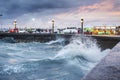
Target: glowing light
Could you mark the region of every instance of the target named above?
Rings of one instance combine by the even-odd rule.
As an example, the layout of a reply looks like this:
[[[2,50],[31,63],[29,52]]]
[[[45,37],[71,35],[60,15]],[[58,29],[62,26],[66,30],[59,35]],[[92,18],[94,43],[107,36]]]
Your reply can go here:
[[[35,18],[32,18],[32,21],[35,21]]]

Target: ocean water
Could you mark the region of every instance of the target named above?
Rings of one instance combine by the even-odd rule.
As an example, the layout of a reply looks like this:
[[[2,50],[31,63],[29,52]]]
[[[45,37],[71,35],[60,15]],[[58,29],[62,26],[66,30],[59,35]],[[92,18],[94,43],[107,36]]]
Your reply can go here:
[[[96,43],[96,41],[88,38],[83,41],[80,37],[76,37],[78,38],[72,38],[70,43],[66,45],[65,46],[64,39],[60,39],[53,41],[52,41],[45,43],[34,42],[26,43],[12,43],[2,40],[0,40],[0,80],[81,80],[85,74],[86,75],[103,57],[109,53],[110,49],[105,49],[107,50],[101,51],[101,50]]]

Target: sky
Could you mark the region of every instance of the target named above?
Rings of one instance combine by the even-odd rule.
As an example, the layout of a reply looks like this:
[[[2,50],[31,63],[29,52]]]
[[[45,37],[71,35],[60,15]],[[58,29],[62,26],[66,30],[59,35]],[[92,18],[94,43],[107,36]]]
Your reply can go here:
[[[81,27],[80,21],[83,17],[84,21],[84,27],[103,26],[120,26],[120,1],[118,0],[0,0],[0,14],[4,15],[2,16],[0,16],[0,25],[2,28],[9,27],[14,27],[13,22],[15,20],[17,20],[17,26],[20,28],[25,27],[32,28],[30,27],[43,28],[51,28],[51,21],[54,20],[55,20],[55,26],[56,28],[73,27]]]

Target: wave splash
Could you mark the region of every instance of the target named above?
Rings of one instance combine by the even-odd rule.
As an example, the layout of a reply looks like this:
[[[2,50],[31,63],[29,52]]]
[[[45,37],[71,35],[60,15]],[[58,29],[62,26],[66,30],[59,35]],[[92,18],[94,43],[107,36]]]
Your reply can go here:
[[[12,77],[11,76],[16,79],[16,76],[20,75],[19,76],[17,79],[19,79],[19,77],[23,77],[22,80],[34,80],[38,79],[53,80],[65,80],[63,79],[70,80],[78,80],[81,78],[91,70],[105,55],[109,53],[110,50],[109,49],[102,51],[101,50],[96,43],[97,42],[93,39],[85,37],[86,38],[77,37],[73,37],[75,38],[72,38],[69,44],[65,45],[63,44],[65,40],[64,39],[60,39],[46,43],[39,43],[35,42],[29,43],[14,43],[16,44],[4,43],[0,42],[1,46],[0,45],[1,56],[0,54],[0,59],[3,60],[3,64],[1,60],[0,65],[0,80],[5,79],[7,80]],[[2,76],[3,75],[5,76]]]
[[[65,39],[61,38],[58,38],[60,39],[50,41],[50,42],[45,43],[49,45],[60,44],[64,44]]]
[[[109,49],[102,51],[101,52],[101,48],[98,47],[96,40],[93,40],[95,39],[84,37],[86,38],[76,37],[78,38],[74,37],[76,38],[72,38],[70,44],[69,44],[64,47],[55,55],[54,59],[65,59],[71,64],[73,64],[82,68],[82,70],[86,72],[87,70],[87,72],[93,68],[101,59],[109,53],[110,49]]]

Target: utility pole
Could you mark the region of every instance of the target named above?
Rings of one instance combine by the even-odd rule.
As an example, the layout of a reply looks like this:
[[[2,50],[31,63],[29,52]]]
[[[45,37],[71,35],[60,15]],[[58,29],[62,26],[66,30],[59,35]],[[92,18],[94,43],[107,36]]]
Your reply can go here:
[[[83,29],[84,29],[83,25],[84,21],[84,19],[81,19],[81,34],[84,34]]]
[[[52,33],[54,33],[54,22],[56,21],[52,20]]]

